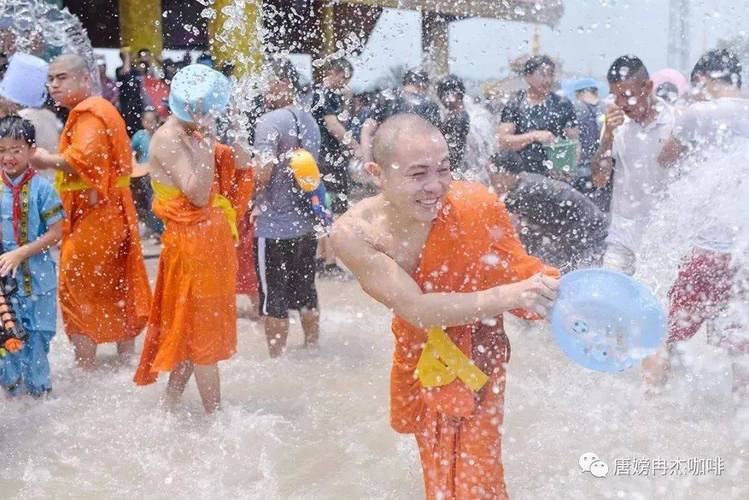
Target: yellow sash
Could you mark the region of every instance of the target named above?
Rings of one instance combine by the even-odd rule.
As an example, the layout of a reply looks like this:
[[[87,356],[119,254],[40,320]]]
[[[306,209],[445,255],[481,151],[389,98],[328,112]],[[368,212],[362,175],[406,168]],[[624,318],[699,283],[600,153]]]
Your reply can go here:
[[[77,178],[69,178],[63,171],[57,171],[55,177],[55,188],[58,193],[91,189],[92,187],[79,177]],[[130,176],[123,176],[118,178],[115,185],[116,187],[125,188],[130,186]]]
[[[433,327],[428,330],[427,341],[417,364],[415,374],[424,387],[435,387],[447,385],[458,378],[472,390],[477,393],[489,379],[452,341],[445,331],[441,328]]]
[[[238,240],[239,236],[237,226],[237,217],[236,212],[228,198],[220,194],[214,194],[211,204],[212,207],[222,210],[227,219],[234,241]],[[169,186],[151,179],[151,184],[153,188],[156,198],[163,201],[173,200],[182,194],[179,188],[173,186]]]

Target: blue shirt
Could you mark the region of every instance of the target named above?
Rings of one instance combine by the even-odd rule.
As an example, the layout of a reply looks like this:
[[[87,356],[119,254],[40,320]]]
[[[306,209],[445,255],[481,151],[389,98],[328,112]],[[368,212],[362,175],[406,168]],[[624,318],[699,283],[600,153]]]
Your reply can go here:
[[[149,151],[151,135],[147,130],[141,129],[134,134],[131,140],[133,150],[135,154],[136,160],[139,163],[146,163],[149,159]]]
[[[37,239],[47,232],[50,225],[62,220],[64,216],[61,200],[52,185],[46,178],[36,175],[21,189],[21,212],[19,220],[19,235],[22,245]],[[41,295],[55,290],[57,286],[56,266],[48,249],[31,257],[18,267],[16,275],[19,296]],[[12,192],[4,183],[0,183],[2,191],[0,197],[0,230],[2,234],[2,247],[5,252],[13,250],[19,247],[14,234],[13,225],[13,199]],[[19,176],[12,181],[15,185],[22,178]]]

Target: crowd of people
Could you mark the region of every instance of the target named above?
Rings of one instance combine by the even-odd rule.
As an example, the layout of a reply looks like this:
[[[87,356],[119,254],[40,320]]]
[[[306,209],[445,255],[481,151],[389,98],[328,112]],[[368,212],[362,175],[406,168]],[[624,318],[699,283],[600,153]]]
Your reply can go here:
[[[366,293],[393,311],[396,344],[391,383],[391,422],[395,431],[416,434],[428,498],[505,498],[500,440],[505,373],[511,350],[501,322],[505,311],[529,320],[546,318],[556,298],[559,274],[581,267],[600,265],[632,275],[636,270],[641,234],[683,161],[712,148],[730,148],[734,137],[749,137],[749,101],[741,92],[741,66],[735,55],[725,50],[708,51],[694,66],[691,93],[673,98],[671,86],[656,87],[645,64],[632,54],[615,59],[606,74],[612,98],[606,107],[592,78],[575,82],[575,103],[557,93],[556,64],[549,56],[529,57],[522,70],[528,88],[512,95],[498,114],[496,129],[482,131],[497,147],[483,160],[465,155],[471,124],[465,83],[453,74],[434,80],[421,68],[406,71],[400,86],[358,103],[349,86],[354,68],[345,58],[327,60],[320,85],[305,89],[291,61],[271,56],[253,109],[228,109],[231,80],[202,61],[186,65],[164,60],[158,73],[152,53],[123,51],[116,84],[91,69],[83,57],[66,53],[49,64],[31,55],[15,54],[0,85],[0,164],[2,171],[0,276],[17,283],[17,292],[5,292],[26,335],[21,348],[0,358],[0,382],[7,394],[41,396],[52,390],[48,353],[56,327],[57,305],[81,370],[95,366],[97,345],[114,342],[123,359],[134,355],[136,336],[147,331],[134,382],[146,386],[168,371],[166,402],[175,406],[193,373],[207,413],[220,409],[219,363],[236,353],[236,293],[251,294],[264,327],[270,357],[282,356],[287,343],[290,311],[299,311],[306,347],[317,347],[321,330],[316,275],[356,278]],[[691,338],[705,321],[716,320],[730,300],[747,302],[749,292],[737,284],[738,265],[731,257],[733,228],[715,227],[696,241],[670,291],[669,337],[662,350],[644,361],[645,380],[653,389],[664,384],[678,343]],[[749,343],[732,343],[736,400],[749,400]],[[149,287],[138,222],[162,244],[154,291]],[[489,181],[486,185],[463,179],[467,163],[480,161]],[[352,177],[358,173],[371,190],[358,189]],[[732,317],[728,329],[740,333],[745,326]],[[45,108],[45,85],[52,103],[64,113]],[[59,273],[51,253],[59,241]]]

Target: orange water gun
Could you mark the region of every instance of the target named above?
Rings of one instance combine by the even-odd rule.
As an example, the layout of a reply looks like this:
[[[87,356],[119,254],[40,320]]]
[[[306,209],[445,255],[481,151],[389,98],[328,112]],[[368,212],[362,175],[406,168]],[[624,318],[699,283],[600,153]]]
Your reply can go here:
[[[11,276],[0,277],[0,358],[4,357],[8,352],[15,353],[21,350],[24,344],[24,340],[27,336],[27,332],[19,320],[15,312],[17,300],[14,296],[17,291],[17,281]]]

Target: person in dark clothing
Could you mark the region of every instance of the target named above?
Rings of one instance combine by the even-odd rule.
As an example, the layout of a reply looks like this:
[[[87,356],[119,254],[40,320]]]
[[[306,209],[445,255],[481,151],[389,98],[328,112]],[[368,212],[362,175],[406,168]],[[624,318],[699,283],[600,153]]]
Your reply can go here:
[[[146,50],[139,51],[139,60],[134,62],[128,47],[124,47],[120,53],[123,62],[122,66],[116,69],[116,75],[119,88],[119,96],[120,112],[123,116],[129,136],[132,137],[141,127],[141,120],[145,104],[145,94],[143,84],[143,79],[149,63],[147,58],[143,60]]]
[[[440,129],[445,137],[448,147],[451,171],[455,172],[462,170],[467,137],[469,132],[470,118],[464,107],[465,87],[463,81],[455,75],[449,74],[442,78],[437,84],[437,95],[446,111],[441,123]]]
[[[522,158],[514,151],[504,150],[492,157],[492,184],[498,193],[506,193],[504,201],[508,211],[518,217],[521,226],[520,237],[528,253],[540,258],[564,272],[596,264],[600,259],[605,248],[604,242],[606,235],[607,217],[592,201],[565,182],[552,179],[540,174],[525,172]]]
[[[512,96],[502,111],[499,132],[500,147],[518,152],[522,159],[525,171],[547,175],[551,174],[543,146],[555,142],[558,138],[577,139],[579,135],[578,125],[574,109],[570,101],[555,94],[552,90],[555,80],[555,63],[547,56],[540,55],[530,58],[525,64],[523,73],[529,88],[518,92]]]
[[[401,89],[393,90],[389,89],[380,93],[370,112],[368,119],[364,123],[361,134],[362,156],[365,161],[372,161],[371,153],[374,134],[378,126],[388,118],[396,114],[407,113],[420,116],[437,127],[441,125],[439,106],[428,95],[430,80],[425,70],[408,70],[404,76]]]
[[[605,108],[598,95],[597,82],[592,78],[582,78],[574,83],[573,89],[577,98],[574,105],[580,132],[580,155],[578,159],[578,172],[573,184],[579,191],[586,195],[604,212],[608,212],[611,196],[611,186],[600,188],[595,187],[592,181],[591,166],[591,161],[599,146],[601,127],[605,113]]]
[[[343,58],[328,60],[322,85],[316,89],[313,95],[312,113],[318,123],[321,135],[320,168],[324,178],[326,188],[331,198],[331,208],[334,214],[344,213],[348,208],[348,197],[351,183],[348,171],[348,164],[352,157],[361,157],[361,150],[359,144],[348,130],[350,119],[350,103],[345,103],[344,94],[353,74],[353,68],[349,61]]]

